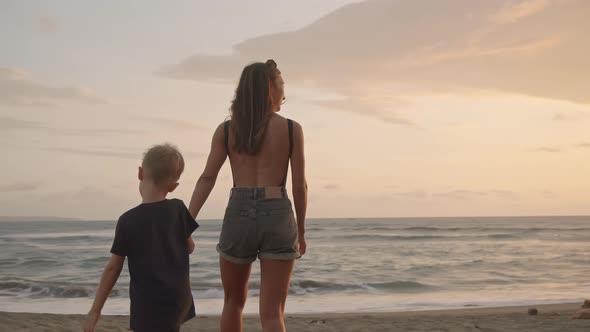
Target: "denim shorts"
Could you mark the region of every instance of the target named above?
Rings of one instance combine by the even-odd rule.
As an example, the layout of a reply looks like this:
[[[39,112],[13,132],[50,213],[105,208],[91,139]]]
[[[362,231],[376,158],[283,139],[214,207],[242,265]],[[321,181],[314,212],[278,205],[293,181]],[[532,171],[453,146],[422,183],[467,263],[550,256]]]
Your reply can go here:
[[[284,187],[267,187],[265,188],[233,188],[225,214],[217,250],[224,259],[237,264],[250,264],[258,258],[262,259],[289,260],[300,258],[298,242],[298,233],[291,202],[287,195]]]

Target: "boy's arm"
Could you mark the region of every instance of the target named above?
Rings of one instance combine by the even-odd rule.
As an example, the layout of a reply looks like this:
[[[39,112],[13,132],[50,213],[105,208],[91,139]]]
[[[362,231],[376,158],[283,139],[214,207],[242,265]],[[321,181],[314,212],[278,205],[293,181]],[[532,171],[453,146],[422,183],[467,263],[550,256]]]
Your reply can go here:
[[[125,257],[112,254],[110,259],[104,269],[96,294],[93,304],[88,314],[88,317],[84,325],[84,331],[93,331],[100,316],[101,311],[119,276],[125,260]]]

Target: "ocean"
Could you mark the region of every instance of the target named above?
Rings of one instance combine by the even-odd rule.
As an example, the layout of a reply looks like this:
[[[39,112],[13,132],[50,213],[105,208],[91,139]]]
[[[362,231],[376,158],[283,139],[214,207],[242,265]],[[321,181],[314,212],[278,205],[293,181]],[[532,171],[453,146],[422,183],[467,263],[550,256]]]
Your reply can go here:
[[[290,313],[331,312],[365,312],[500,306],[549,303],[578,302],[590,296],[590,217],[467,217],[463,218],[313,219],[307,221],[306,232],[309,252],[295,264],[286,311]],[[14,221],[0,222],[0,311],[52,313],[86,313],[89,309],[103,268],[109,257],[116,221]],[[218,220],[199,220],[201,226],[195,233],[196,251],[191,257],[191,284],[198,314],[220,314],[223,296],[215,248],[222,223]],[[126,265],[104,309],[102,314],[129,314],[128,288],[129,277]],[[258,312],[259,266],[257,261],[253,267],[245,313]]]

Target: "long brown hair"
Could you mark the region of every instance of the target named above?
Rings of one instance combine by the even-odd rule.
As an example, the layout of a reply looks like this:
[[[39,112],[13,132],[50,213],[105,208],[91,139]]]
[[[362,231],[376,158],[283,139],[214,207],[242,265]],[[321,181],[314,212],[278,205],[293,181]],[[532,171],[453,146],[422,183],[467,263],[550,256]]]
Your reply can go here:
[[[273,60],[269,60],[265,63],[260,62],[250,64],[243,69],[237,89],[230,109],[231,115],[230,127],[234,135],[233,144],[235,150],[240,153],[256,154],[258,152],[264,137],[272,105],[271,88],[271,84],[275,84],[274,81],[280,74],[276,64]]]

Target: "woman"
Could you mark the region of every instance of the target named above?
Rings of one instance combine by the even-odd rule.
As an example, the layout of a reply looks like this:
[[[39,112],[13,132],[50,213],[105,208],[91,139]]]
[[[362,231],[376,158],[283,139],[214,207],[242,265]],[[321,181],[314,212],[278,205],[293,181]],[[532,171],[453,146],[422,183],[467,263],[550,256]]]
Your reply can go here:
[[[247,297],[248,283],[252,262],[259,258],[261,269],[260,304],[259,310],[263,331],[285,331],[284,311],[294,260],[306,252],[304,229],[307,200],[307,188],[304,163],[304,142],[302,129],[300,125],[277,114],[284,99],[284,82],[275,62],[269,59],[266,63],[254,63],[244,67],[231,107],[231,119],[220,125],[214,133],[206,166],[196,185],[189,207],[191,214],[196,217],[214,186],[219,171],[228,155],[233,175],[234,185],[224,217],[217,251],[220,255],[220,272],[225,295],[221,323],[221,331],[242,331],[242,312]],[[292,190],[297,220],[296,222],[285,187],[289,161],[292,169]]]

